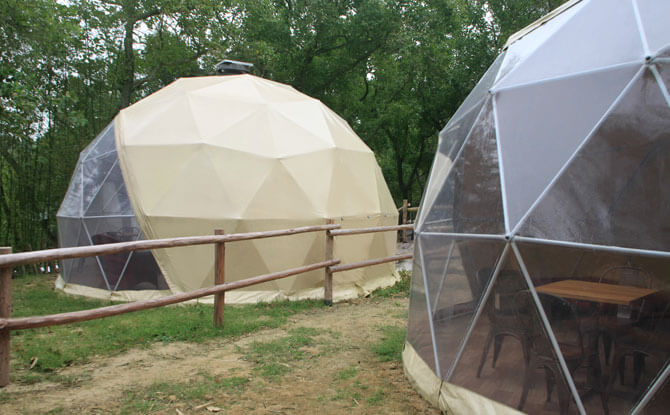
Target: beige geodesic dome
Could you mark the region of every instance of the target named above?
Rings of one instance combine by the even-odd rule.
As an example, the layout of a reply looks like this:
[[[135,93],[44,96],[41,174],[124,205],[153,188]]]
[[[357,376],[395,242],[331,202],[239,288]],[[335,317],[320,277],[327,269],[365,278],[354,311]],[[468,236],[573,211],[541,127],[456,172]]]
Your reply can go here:
[[[670,400],[670,122],[670,2],[649,0],[586,0],[571,2],[512,37],[491,67],[441,132],[437,152],[415,227],[415,247],[407,338],[403,358],[406,375],[427,399],[451,414],[561,413],[667,413]]]
[[[150,239],[192,235],[209,235],[218,227],[228,233],[251,232],[327,223],[330,218],[346,227],[389,225],[397,222],[397,211],[373,153],[356,135],[346,122],[320,102],[282,84],[249,75],[182,78],[119,113],[115,121],[118,157],[135,215],[145,236]],[[231,281],[324,260],[325,240],[323,232],[226,244],[226,278]],[[199,246],[174,249],[157,250],[154,254],[172,292],[188,291],[213,284],[213,246]],[[267,283],[228,293],[225,299],[236,302],[322,296],[324,271],[320,270],[310,274]],[[393,265],[384,265],[336,275],[334,289],[335,299],[352,297],[394,281]],[[394,254],[395,235],[388,233],[357,236],[336,242],[335,256],[345,262]]]

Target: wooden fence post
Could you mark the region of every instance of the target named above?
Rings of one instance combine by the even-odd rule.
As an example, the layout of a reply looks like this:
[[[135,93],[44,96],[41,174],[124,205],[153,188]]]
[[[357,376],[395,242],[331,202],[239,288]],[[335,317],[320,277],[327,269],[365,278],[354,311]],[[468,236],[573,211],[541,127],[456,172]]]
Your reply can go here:
[[[225,242],[220,242],[215,244],[215,285],[217,285],[225,283]],[[223,326],[224,318],[225,291],[215,294],[214,299],[214,326],[219,327]],[[215,235],[223,235],[226,233],[221,229],[215,230]]]
[[[11,318],[11,280],[13,267],[8,267],[0,268],[0,318]],[[10,379],[10,331],[8,328],[0,329],[0,387],[8,386]],[[0,247],[0,255],[11,254],[11,247]]]
[[[402,222],[403,225],[407,224],[408,210],[408,201],[409,200],[405,199],[403,200],[402,215],[403,215]],[[402,241],[403,243],[407,242],[407,231],[403,229],[402,234]]]
[[[325,267],[324,294],[324,304],[330,306],[333,304],[333,274],[329,267]],[[325,260],[328,261],[333,259],[334,243],[334,237],[328,229],[326,232]],[[327,224],[333,224],[333,220],[329,219]]]

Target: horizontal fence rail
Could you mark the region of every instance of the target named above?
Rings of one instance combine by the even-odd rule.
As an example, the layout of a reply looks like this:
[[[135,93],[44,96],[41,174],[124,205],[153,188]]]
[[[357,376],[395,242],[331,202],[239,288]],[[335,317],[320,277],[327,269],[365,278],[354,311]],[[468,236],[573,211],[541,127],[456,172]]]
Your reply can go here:
[[[402,254],[383,258],[373,259],[358,262],[349,264],[329,266],[329,270],[334,273],[337,272],[341,272],[359,268],[381,264],[390,262],[394,262],[412,258],[414,254]]]
[[[28,329],[73,323],[108,317],[180,303],[207,296],[214,295],[214,323],[217,327],[223,324],[225,292],[296,275],[319,269],[324,269],[324,302],[332,305],[333,273],[412,258],[412,254],[404,254],[366,260],[349,264],[340,264],[340,260],[333,257],[334,237],[381,232],[400,231],[405,232],[414,228],[409,224],[342,230],[340,224],[334,224],[331,219],[328,224],[269,231],[231,234],[226,234],[221,230],[215,230],[215,235],[183,237],[104,244],[95,246],[62,248],[12,254],[10,248],[0,248],[0,388],[9,384],[10,336],[12,330]],[[184,293],[175,294],[160,298],[79,311],[42,316],[11,318],[11,279],[13,267],[47,261],[78,258],[145,250],[199,245],[215,244],[215,285]],[[324,261],[232,282],[225,282],[225,243],[232,242],[292,235],[310,232],[324,232],[326,236],[326,257]]]
[[[353,235],[379,232],[398,231],[409,230],[413,229],[414,224],[407,224],[405,225],[384,226],[378,227],[361,228],[351,229],[334,229],[329,231],[328,233],[333,236]]]
[[[219,293],[224,291],[228,291],[283,278],[338,264],[341,260],[334,260],[321,262],[237,281],[221,284],[192,291],[168,296],[156,299],[140,301],[112,306],[98,308],[90,310],[84,310],[38,317],[32,317],[0,319],[0,329],[7,328],[11,330],[29,329],[57,325],[67,324],[108,317],[175,304]]]
[[[233,234],[184,237],[114,243],[92,246],[81,247],[61,248],[4,255],[0,256],[0,267],[23,265],[28,264],[54,260],[79,258],[135,251],[209,244],[248,240],[291,235],[303,233],[335,229],[340,228],[339,224],[308,226],[282,230]]]

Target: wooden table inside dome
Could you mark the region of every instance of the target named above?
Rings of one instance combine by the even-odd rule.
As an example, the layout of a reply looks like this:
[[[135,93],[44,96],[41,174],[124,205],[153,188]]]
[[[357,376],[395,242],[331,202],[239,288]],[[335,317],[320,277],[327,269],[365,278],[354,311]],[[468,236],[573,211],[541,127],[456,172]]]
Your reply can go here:
[[[623,305],[630,305],[635,301],[651,294],[658,292],[658,290],[631,286],[567,279],[535,287],[538,292],[549,294],[565,298],[579,300],[584,300],[603,303]]]

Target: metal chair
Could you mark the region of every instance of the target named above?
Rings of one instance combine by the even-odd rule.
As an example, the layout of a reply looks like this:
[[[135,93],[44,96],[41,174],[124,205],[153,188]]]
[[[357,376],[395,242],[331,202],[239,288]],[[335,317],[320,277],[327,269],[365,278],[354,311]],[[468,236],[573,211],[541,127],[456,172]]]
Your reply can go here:
[[[613,346],[614,354],[611,367],[620,369],[611,371],[607,391],[608,396],[612,392],[618,373],[621,379],[621,383],[623,386],[624,366],[626,356],[632,356],[634,377],[633,385],[637,388],[640,378],[645,366],[645,359],[650,358],[656,360],[660,366],[666,364],[670,358],[670,303],[666,303],[662,311],[653,311],[633,325],[626,327],[620,325],[609,328],[613,336]]]
[[[600,323],[606,329],[602,332],[605,355],[605,361],[609,363],[612,347],[612,333],[621,333],[639,321],[645,307],[645,298],[633,306],[625,305],[602,305]],[[599,282],[620,285],[624,285],[642,288],[652,288],[652,277],[647,271],[632,264],[629,257],[624,265],[619,265],[608,268],[601,274]],[[634,385],[637,385],[642,368],[640,366],[644,365],[644,357],[632,354],[634,361]],[[618,369],[621,383],[623,386],[624,378],[625,358],[626,354],[619,359],[614,359],[616,364],[611,367]],[[612,379],[616,378],[616,373],[613,374]]]
[[[476,376],[480,377],[485,362],[492,342],[494,346],[492,364],[494,369],[505,337],[512,337],[520,341],[524,362],[528,362],[528,346],[527,331],[523,324],[518,318],[514,298],[517,293],[528,288],[527,287],[522,276],[517,270],[501,270],[493,286],[485,308],[490,325]],[[484,276],[479,275],[480,279]]]
[[[606,396],[602,383],[602,375],[597,352],[597,336],[586,336],[583,332],[575,310],[570,302],[562,298],[547,294],[539,293],[540,301],[550,323],[571,377],[578,368],[584,366],[593,369],[597,388],[600,392],[603,408],[608,412]],[[540,367],[545,370],[547,382],[547,396],[546,401],[550,402],[554,384],[558,384],[558,394],[560,414],[568,413],[569,404],[572,399],[571,393],[566,383],[562,381],[562,371],[557,357],[548,336],[536,310],[535,304],[529,291],[522,291],[516,295],[515,300],[518,316],[528,331],[527,337],[529,342],[529,359],[524,373],[523,390],[518,407],[521,411],[525,404],[530,389],[532,372]]]

